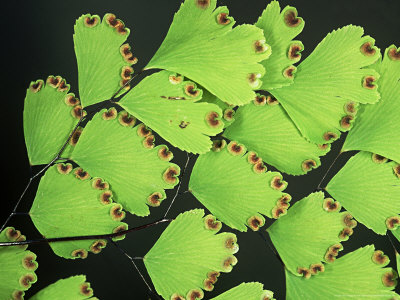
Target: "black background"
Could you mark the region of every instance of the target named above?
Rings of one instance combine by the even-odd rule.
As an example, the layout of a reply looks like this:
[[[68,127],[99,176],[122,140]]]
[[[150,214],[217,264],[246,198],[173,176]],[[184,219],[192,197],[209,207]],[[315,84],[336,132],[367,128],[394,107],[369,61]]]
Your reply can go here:
[[[25,93],[30,81],[53,75],[62,75],[71,85],[71,92],[78,94],[78,78],[72,38],[74,21],[83,13],[102,14],[109,12],[116,14],[132,30],[128,41],[133,47],[133,53],[140,59],[134,70],[139,70],[146,65],[161,43],[180,4],[179,0],[125,1],[15,1],[2,4],[2,47],[3,53],[2,86],[3,129],[5,133],[2,148],[8,150],[2,159],[6,161],[4,173],[6,178],[1,203],[2,222],[9,213],[28,181],[30,174],[23,134],[22,116]],[[363,26],[366,33],[376,39],[376,44],[382,49],[394,43],[400,46],[399,25],[400,1],[337,1],[281,1],[281,8],[289,4],[296,7],[307,23],[303,32],[298,38],[305,44],[304,59],[325,35],[332,30],[348,24]],[[39,279],[26,294],[28,298],[45,286],[59,279],[78,274],[86,274],[97,296],[102,299],[148,299],[146,286],[128,260],[112,245],[107,246],[100,255],[91,255],[85,260],[64,260],[53,254],[47,244],[29,246],[38,256],[39,267],[36,272]],[[258,281],[263,283],[265,288],[274,291],[277,299],[285,299],[285,280],[282,265],[258,234],[250,231],[246,233],[237,233],[240,246],[237,256],[239,261],[232,272],[221,276],[212,293],[206,293],[205,298],[210,298],[244,281]],[[287,190],[296,201],[313,192],[341,147],[342,139],[334,144],[332,151],[322,159],[322,166],[305,176],[297,177],[283,175],[289,183]],[[130,235],[118,244],[133,256],[144,256],[160,235],[166,225],[159,225]],[[219,1],[219,5],[227,5],[238,24],[255,22],[269,1],[262,0],[231,0]],[[377,235],[359,224],[349,242],[344,243],[344,253],[372,243],[389,254],[394,267],[394,253],[387,237]],[[16,216],[8,224],[20,230],[31,239],[40,237],[28,216]],[[181,211],[203,206],[188,193],[178,197],[169,215],[174,218]],[[133,227],[161,218],[171,200],[166,200],[159,208],[152,209],[150,217],[142,218],[128,216],[126,220]],[[32,204],[38,182],[34,181],[18,211],[27,212]],[[327,178],[328,180],[350,155],[345,154],[340,158]],[[175,148],[175,162],[183,166],[186,155]],[[183,179],[182,191],[186,190],[188,177]],[[139,262],[140,267],[148,280],[144,266]]]

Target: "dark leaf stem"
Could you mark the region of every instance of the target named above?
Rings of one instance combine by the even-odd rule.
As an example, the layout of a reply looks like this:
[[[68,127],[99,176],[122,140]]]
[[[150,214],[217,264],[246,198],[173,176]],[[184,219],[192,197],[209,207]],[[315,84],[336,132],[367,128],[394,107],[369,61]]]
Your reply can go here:
[[[72,236],[68,237],[46,238],[31,240],[11,242],[0,242],[0,246],[11,246],[24,245],[39,244],[59,242],[72,241],[84,240],[101,239],[109,239],[121,236],[132,232],[137,231],[156,225],[163,223],[168,223],[172,221],[172,219],[166,219],[165,218],[146,224],[136,227],[130,228],[126,230],[115,233],[107,234],[92,235]]]

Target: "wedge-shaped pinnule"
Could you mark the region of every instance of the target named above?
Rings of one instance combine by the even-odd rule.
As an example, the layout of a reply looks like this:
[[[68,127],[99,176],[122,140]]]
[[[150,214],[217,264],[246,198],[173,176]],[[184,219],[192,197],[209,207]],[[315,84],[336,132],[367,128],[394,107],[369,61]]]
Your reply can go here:
[[[394,162],[382,162],[376,159],[376,155],[362,151],[351,158],[346,164],[332,179],[328,184],[326,188],[330,195],[337,200],[353,215],[355,219],[374,231],[379,234],[385,235],[387,229],[394,230],[400,226],[400,179],[395,171],[400,171],[400,166]]]
[[[149,206],[159,206],[166,197],[164,189],[172,189],[178,182],[178,176],[180,172],[180,167],[169,162],[174,156],[165,145],[154,147],[154,136],[148,128],[142,124],[132,128],[137,120],[125,111],[118,113],[114,107],[108,110],[104,109],[97,113],[84,129],[75,150],[70,157],[92,176],[103,178],[111,185],[114,200],[123,205],[126,210],[139,216],[145,216],[150,214]]]
[[[301,41],[293,40],[303,29],[305,23],[303,19],[299,17],[296,8],[287,5],[281,12],[280,6],[278,1],[272,1],[263,12],[255,25],[263,30],[266,42],[271,46],[272,53],[269,59],[260,62],[265,68],[266,72],[262,80],[262,85],[259,89],[268,90],[289,85],[293,82],[294,75],[296,68],[292,65],[301,59],[301,52],[304,48]]]
[[[221,228],[222,224],[214,216],[210,215],[204,217],[204,211],[201,209],[195,209],[181,214],[169,225],[152,248],[144,258],[144,263],[157,292],[165,299],[202,299],[204,294],[202,289],[207,291],[211,291],[221,272],[230,272],[232,268],[237,262],[236,258],[233,254],[237,252],[239,248],[236,242],[236,235],[232,233],[227,232],[216,234]]]
[[[292,121],[282,107],[273,96],[264,96],[258,95],[253,102],[238,108],[235,114],[235,122],[225,130],[223,135],[228,138],[242,143],[255,152],[267,163],[276,167],[279,171],[294,175],[299,175],[304,174],[320,166],[320,156],[325,155],[330,149],[330,144],[319,145],[309,142],[302,136]]]
[[[30,288],[32,284],[36,282],[37,278],[35,271],[37,269],[38,265],[36,261],[36,256],[33,252],[26,250],[27,245],[20,245],[16,246],[6,246],[0,247],[0,264],[1,268],[0,277],[0,299],[23,299],[25,293],[23,292]],[[19,230],[16,230],[12,227],[6,227],[0,234],[0,242],[6,242],[25,241],[26,239]]]
[[[26,94],[23,114],[24,134],[29,160],[31,165],[47,164],[54,159],[70,135],[84,112],[79,104],[79,100],[75,97],[73,93],[68,93],[70,86],[61,76],[49,76],[45,82],[42,80],[31,82]],[[62,155],[68,156],[71,150],[70,146],[65,148]],[[74,145],[74,139],[70,139],[70,145]]]
[[[400,113],[400,49],[392,45],[385,50],[383,61],[374,65],[380,74],[378,91],[380,92],[381,98],[377,104],[371,105],[362,105],[360,111],[352,129],[346,139],[343,149],[344,151],[353,150],[360,150],[369,151],[391,159],[400,163],[400,128],[398,120]]]
[[[66,237],[86,235],[98,235],[118,232],[127,229],[127,224],[120,221],[126,216],[120,204],[112,203],[111,192],[108,188],[109,184],[100,178],[91,178],[89,174],[80,168],[73,169],[71,164],[57,164],[48,169],[40,181],[36,196],[29,213],[36,228],[46,238]],[[86,258],[89,251],[96,254],[100,252],[106,245],[106,240],[100,239],[96,240],[83,240],[49,243],[52,249],[56,255],[69,259]],[[114,239],[122,239],[122,235]]]
[[[122,99],[119,103],[125,110],[139,119],[145,124],[174,146],[186,151],[196,153],[204,153],[209,151],[212,143],[209,137],[217,134],[223,130],[224,125],[221,120],[222,116],[222,111],[217,105],[208,103],[195,103],[201,98],[202,90],[198,89],[194,83],[189,81],[184,81],[183,77],[167,71],[161,71],[147,77],[143,80],[129,93]]]
[[[86,275],[75,275],[77,276],[72,276],[65,279],[61,279],[52,284],[49,285],[41,290],[32,297],[31,296],[30,300],[41,300],[56,299],[71,300],[98,299],[93,296],[93,291],[91,287],[90,288],[90,283],[86,282]]]
[[[255,231],[265,224],[264,215],[270,218],[277,218],[286,213],[291,196],[282,192],[288,183],[282,180],[282,175],[278,172],[267,172],[262,160],[253,152],[246,153],[246,149],[243,145],[232,141],[227,146],[225,140],[215,140],[212,151],[198,157],[190,177],[189,190],[210,212],[227,225],[240,231],[247,231],[246,225]]]
[[[213,300],[233,300],[231,299],[240,300],[274,300],[273,296],[273,292],[267,290],[263,290],[263,284],[256,282],[250,282],[248,283],[243,283],[227,291],[212,299]]]
[[[271,53],[271,48],[266,43],[262,30],[252,25],[241,25],[231,29],[235,22],[232,17],[228,16],[229,10],[224,6],[216,8],[216,0],[186,0],[175,15],[173,21],[165,39],[153,58],[146,67],[146,69],[157,68],[170,70],[181,74],[200,84],[223,101],[231,104],[240,105],[250,102],[255,96],[253,89],[258,89],[261,85],[260,79],[264,73],[264,68],[258,62],[268,58]]]
[[[348,299],[399,299],[399,295],[392,291],[396,284],[397,273],[391,268],[382,268],[390,261],[380,250],[375,251],[374,245],[368,245],[345,255],[332,264],[325,265],[325,271],[317,276],[312,276],[309,280],[294,275],[290,272],[286,270],[286,291],[288,300],[296,300],[300,299],[311,300],[317,299],[328,300],[339,298]]]
[[[354,106],[358,103],[375,103],[379,98],[376,82],[379,76],[376,71],[365,67],[375,62],[380,56],[380,50],[374,46],[374,40],[368,36],[362,37],[364,30],[360,27],[349,25],[329,33],[315,49],[297,68],[295,79],[292,85],[270,91],[282,105],[305,138],[317,144],[329,143],[337,139],[342,132],[350,129],[354,118]]]
[[[123,44],[129,36],[130,31],[121,20],[117,19],[115,15],[109,13],[104,16],[102,22],[98,15],[83,14],[76,22],[74,28],[74,43],[78,67],[79,93],[83,105],[87,106],[105,100],[109,99],[130,79],[133,72],[131,65],[136,63],[137,59],[132,55],[130,44]],[[129,90],[129,84],[124,88]]]
[[[341,241],[347,240],[353,232],[353,229],[357,224],[347,212],[339,212],[341,207],[339,203],[330,198],[324,199],[324,192],[316,192],[297,202],[288,210],[287,214],[272,224],[267,230],[274,245],[288,270],[298,276],[310,277],[324,271],[324,266],[321,262],[333,262],[342,248]]]

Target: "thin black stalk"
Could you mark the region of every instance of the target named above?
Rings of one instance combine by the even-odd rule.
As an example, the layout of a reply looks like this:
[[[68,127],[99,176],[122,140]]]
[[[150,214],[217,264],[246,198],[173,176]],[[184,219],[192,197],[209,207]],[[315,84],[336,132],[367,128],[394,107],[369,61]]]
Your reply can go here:
[[[283,267],[286,267],[283,261],[278,253],[275,249],[273,245],[270,242],[263,234],[261,231],[257,231],[258,235],[263,239],[265,243],[268,247],[274,254],[277,258]]]
[[[58,242],[73,241],[83,240],[102,239],[108,239],[118,237],[129,233],[147,228],[156,225],[163,223],[170,222],[173,220],[164,218],[157,221],[136,227],[130,228],[126,230],[114,233],[108,234],[91,235],[73,236],[68,237],[46,238],[31,240],[11,242],[0,242],[0,246],[10,246],[25,245],[38,244]]]
[[[149,283],[146,280],[136,264],[133,257],[132,257],[123,249],[116,243],[111,239],[108,240],[115,246],[115,247],[119,249],[122,254],[129,259],[140,276],[147,287],[149,292],[153,294],[154,294],[154,292],[151,287]]]
[[[185,174],[185,172],[189,163],[191,156],[187,153],[186,152],[187,158],[187,159],[184,167],[179,179],[179,183],[175,194],[168,208],[165,213],[163,218],[167,218],[166,217],[170,210],[176,198],[179,193],[182,182],[182,180]]]
[[[325,189],[320,187],[322,186],[321,185],[330,171],[332,167],[333,167],[337,160],[343,152],[340,152],[335,158],[322,178],[317,187],[317,190]]]

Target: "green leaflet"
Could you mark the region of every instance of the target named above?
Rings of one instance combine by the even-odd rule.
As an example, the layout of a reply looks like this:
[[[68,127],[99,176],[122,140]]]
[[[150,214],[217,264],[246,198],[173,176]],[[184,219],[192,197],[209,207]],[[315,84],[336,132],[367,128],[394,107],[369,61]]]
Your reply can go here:
[[[130,51],[130,47],[128,44],[120,45],[126,41],[130,31],[121,20],[116,19],[114,14],[106,14],[101,22],[99,16],[87,14],[81,16],[76,22],[74,28],[74,40],[75,50],[78,66],[79,92],[83,105],[86,106],[111,98],[113,94],[131,78],[133,71],[130,65],[135,64],[137,60]]]
[[[163,189],[172,189],[178,182],[178,177],[180,170],[178,166],[169,162],[173,155],[164,144],[154,148],[154,137],[149,129],[142,124],[131,129],[137,120],[123,111],[117,115],[115,108],[108,110],[104,109],[97,113],[85,128],[70,159],[78,163],[89,174],[103,178],[111,185],[115,201],[122,204],[126,210],[139,216],[145,216],[151,214],[148,205],[157,207],[166,196]]]
[[[360,222],[377,233],[385,235],[387,228],[394,230],[400,223],[400,219],[398,215],[400,212],[400,180],[394,173],[396,166],[400,169],[394,162],[377,162],[373,160],[374,156],[368,152],[360,152],[352,157],[346,164],[333,178],[327,185],[326,190],[337,200]]]
[[[338,298],[347,299],[399,299],[397,294],[391,290],[395,287],[395,280],[390,279],[396,277],[395,271],[390,268],[381,268],[388,263],[389,259],[380,251],[374,251],[374,245],[369,245],[347,254],[340,258],[334,263],[325,266],[325,271],[317,276],[313,276],[309,279],[296,276],[286,270],[287,300],[298,300],[298,299],[311,300],[319,299],[324,300],[330,300]]]
[[[400,254],[396,252],[396,257],[397,267],[397,271],[400,272]]]
[[[255,96],[253,89],[259,88],[261,84],[260,79],[264,73],[264,69],[258,62],[268,58],[271,53],[271,49],[265,42],[262,30],[252,25],[241,25],[232,29],[234,19],[228,16],[228,8],[224,6],[216,8],[216,0],[186,0],[175,15],[167,36],[153,58],[146,67],[147,69],[154,68],[166,69],[183,75],[200,84],[223,101],[231,104],[240,105],[250,102]]]
[[[263,284],[256,282],[251,282],[249,283],[243,283],[223,293],[216,297],[211,299],[212,300],[256,300],[265,299],[274,300],[273,296],[273,292],[267,290],[263,290]]]
[[[80,168],[72,169],[72,164],[57,164],[48,169],[40,181],[36,196],[29,213],[35,226],[42,235],[47,238],[112,233],[127,229],[127,224],[120,222],[125,216],[121,205],[112,203],[111,197],[111,193],[108,189],[108,183],[104,182],[101,178],[90,178],[89,174]],[[99,253],[106,245],[106,240],[83,240],[79,241],[74,241],[50,243],[50,245],[55,254],[62,257],[71,259],[80,258],[86,258],[89,250],[94,253]]]
[[[74,97],[74,94],[68,92],[70,88],[66,81],[59,76],[48,76],[46,83],[42,80],[31,82],[26,94],[24,108],[23,118],[24,134],[30,165],[48,164],[56,155],[70,135],[74,127],[78,122],[82,114],[82,110],[78,99]],[[71,147],[67,147],[63,152],[63,155],[68,155],[71,151]]]
[[[376,71],[365,67],[375,62],[380,56],[379,49],[373,46],[374,40],[368,36],[362,37],[364,30],[360,27],[349,25],[329,33],[315,49],[297,68],[296,79],[292,85],[270,91],[282,105],[305,138],[317,144],[329,143],[337,139],[342,131],[349,130],[354,119],[354,112],[347,107],[354,106],[354,102],[367,103],[375,103],[379,98],[376,82],[379,76]]]
[[[246,224],[255,231],[265,223],[263,215],[276,218],[285,213],[291,199],[290,195],[282,193],[288,184],[282,180],[282,175],[277,172],[267,172],[260,158],[253,152],[246,153],[245,147],[233,141],[228,146],[223,139],[222,141],[214,141],[213,151],[199,156],[192,171],[189,184],[189,190],[210,212],[227,225],[240,231],[247,231]],[[281,207],[281,203],[285,203],[285,207]]]
[[[236,235],[232,233],[224,233],[216,234],[220,229],[222,224],[211,215],[204,217],[204,211],[201,209],[195,209],[181,214],[169,225],[152,248],[145,256],[143,260],[147,270],[152,280],[156,290],[165,299],[186,299],[178,296],[194,299],[202,298],[203,293],[202,289],[210,291],[221,272],[230,272],[238,260],[232,255],[238,251],[238,246],[236,243]]]
[[[231,140],[236,140],[246,145],[248,148],[257,152],[264,161],[281,171],[293,175],[300,175],[320,166],[320,161],[319,156],[325,155],[330,149],[330,144],[318,145],[309,142],[303,138],[298,130],[279,103],[270,96],[258,96],[253,102],[237,109],[235,116],[235,122],[225,130],[223,135]]]
[[[399,242],[400,242],[400,228],[399,226],[396,230],[392,230],[393,235],[396,237]]]
[[[287,5],[281,12],[279,2],[277,1],[272,1],[263,12],[255,25],[263,30],[266,42],[271,46],[272,54],[268,59],[260,63],[265,67],[266,73],[262,79],[262,85],[259,89],[268,90],[289,85],[293,82],[293,77],[288,74],[291,69],[293,74],[296,68],[291,65],[297,62],[301,59],[301,52],[304,48],[302,41],[291,41],[304,29],[304,20],[297,16],[297,12],[296,8]]]
[[[211,144],[209,137],[217,134],[223,130],[223,122],[221,122],[222,112],[220,108],[215,104],[203,103],[194,103],[202,96],[202,91],[196,88],[195,84],[187,81],[183,81],[183,77],[167,71],[161,71],[145,78],[129,93],[119,102],[120,106],[139,119],[145,124],[174,146],[186,151],[196,153],[204,153],[210,150]]]
[[[397,121],[400,114],[400,61],[398,51],[393,44],[385,50],[383,61],[377,67],[381,76],[378,89],[381,95],[381,99],[377,104],[371,105],[363,105],[362,109],[359,113],[353,129],[349,133],[343,147],[343,151],[354,150],[360,150],[373,152],[386,157],[395,161],[400,162],[400,144],[399,125]]]
[[[0,277],[0,299],[23,299],[24,291],[28,290],[32,286],[30,285],[37,281],[37,277],[34,271],[37,269],[38,265],[36,261],[36,255],[32,252],[26,250],[27,245],[22,245],[18,246],[14,246],[0,247],[0,264],[1,268]],[[23,241],[27,239],[22,235],[20,231],[16,230],[12,227],[6,227],[0,234],[0,242],[6,242]]]
[[[93,291],[90,287],[90,283],[86,282],[86,275],[78,275],[76,276],[72,276],[65,279],[61,279],[54,283],[49,285],[41,290],[32,297],[31,296],[30,300],[47,300],[51,299],[56,300],[56,299],[69,300],[91,299],[93,300],[98,298],[93,297]]]
[[[267,229],[272,241],[284,263],[287,270],[296,275],[308,278],[312,275],[316,275],[324,269],[322,262],[333,262],[338,253],[338,251],[342,249],[341,240],[346,240],[353,233],[353,229],[357,224],[348,213],[344,212],[339,213],[341,205],[330,198],[324,199],[324,192],[316,192],[297,202],[288,210],[287,214],[275,222]]]

